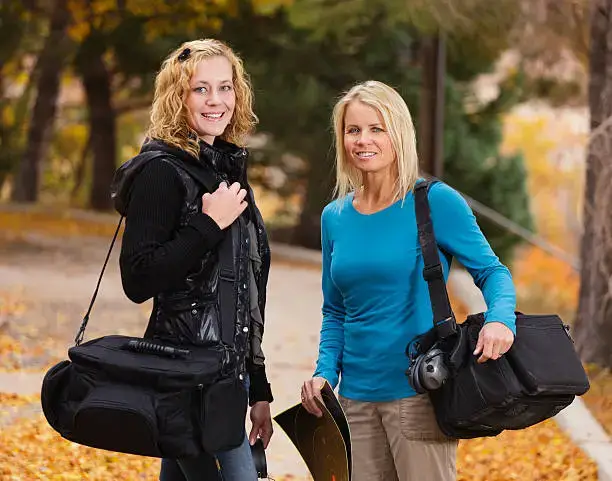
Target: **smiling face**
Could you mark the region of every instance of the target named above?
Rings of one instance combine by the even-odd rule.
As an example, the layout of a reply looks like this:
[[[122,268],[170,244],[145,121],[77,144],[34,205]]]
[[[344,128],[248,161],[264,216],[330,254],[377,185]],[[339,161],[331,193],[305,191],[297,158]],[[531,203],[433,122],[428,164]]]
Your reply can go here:
[[[347,159],[364,174],[369,173],[375,173],[387,171],[391,172],[394,168],[396,155],[389,135],[384,124],[381,114],[374,108],[358,100],[353,100],[346,107],[344,118],[344,147]]]
[[[198,63],[190,82],[190,89],[186,102],[189,112],[188,120],[190,127],[194,129],[200,138],[209,144],[213,143],[215,137],[222,135],[232,118],[236,102],[236,96],[233,83],[233,70],[230,62],[225,56],[213,56],[202,60]]]

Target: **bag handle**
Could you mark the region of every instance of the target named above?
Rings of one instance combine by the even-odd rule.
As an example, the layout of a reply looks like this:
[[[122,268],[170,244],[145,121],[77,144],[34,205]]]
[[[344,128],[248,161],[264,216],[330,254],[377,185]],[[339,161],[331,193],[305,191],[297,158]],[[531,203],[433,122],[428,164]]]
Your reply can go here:
[[[456,320],[450,304],[443,273],[443,269],[440,260],[431,218],[428,197],[429,188],[437,181],[431,182],[426,180],[418,183],[415,187],[415,212],[417,221],[418,237],[424,261],[423,277],[427,283],[433,314],[433,322],[438,338],[443,339],[455,334],[457,330]]]
[[[221,323],[221,333],[222,341],[230,347],[234,347],[234,335],[236,316],[236,292],[235,285],[237,279],[233,256],[233,238],[239,239],[240,227],[235,221],[226,233],[219,248],[219,265],[220,269],[219,290],[219,304]],[[102,279],[124,218],[122,214],[119,221],[111,242],[93,294],[89,305],[75,338],[75,345],[78,346],[82,343],[92,309],[98,294]],[[151,152],[145,161],[146,163],[162,154],[176,168],[181,169],[210,192],[214,191],[210,178],[206,178],[182,165],[171,156],[161,152]],[[145,332],[148,332],[151,326],[150,320]]]

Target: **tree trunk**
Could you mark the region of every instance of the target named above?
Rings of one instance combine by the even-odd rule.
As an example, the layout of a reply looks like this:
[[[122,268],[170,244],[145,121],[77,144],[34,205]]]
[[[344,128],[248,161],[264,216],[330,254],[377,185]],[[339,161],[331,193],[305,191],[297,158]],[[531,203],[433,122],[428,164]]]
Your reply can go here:
[[[111,75],[103,59],[105,41],[94,32],[84,43],[77,60],[77,64],[81,74],[86,95],[89,114],[89,127],[91,138],[91,147],[93,155],[93,171],[92,187],[90,195],[90,207],[96,210],[110,210],[112,206],[109,189],[116,169],[116,113],[112,105],[111,86]]]
[[[292,242],[301,246],[314,249],[320,249],[321,245],[320,218],[323,207],[331,200],[332,194],[332,189],[335,181],[334,172],[333,154],[331,153],[321,160],[316,160],[317,156],[321,156],[321,150],[317,152],[312,152],[309,156],[309,161],[310,169],[308,173],[305,197],[298,225],[294,229]],[[313,145],[323,145],[323,143],[313,141]],[[307,152],[312,149],[300,150],[302,152]]]
[[[578,312],[575,324],[575,338],[577,348],[584,362],[595,363],[603,367],[612,368],[612,188],[612,95],[612,0],[594,0],[592,12],[589,99],[591,118],[591,136],[588,150],[584,210],[584,229],[581,248],[582,272]]]
[[[422,38],[419,43],[419,61],[421,68],[421,94],[419,100],[419,106],[417,132],[417,145],[421,171],[439,178],[443,177],[443,133],[444,111],[444,86],[446,55],[444,38],[439,36]]]
[[[66,7],[66,0],[58,0],[55,5],[50,22],[50,29],[42,50],[38,58],[35,70],[37,76],[36,99],[29,124],[25,152],[16,175],[12,199],[19,202],[33,202],[37,201],[40,179],[40,166],[46,152],[55,117],[63,63],[66,55],[65,48],[65,34],[69,19],[69,13]]]

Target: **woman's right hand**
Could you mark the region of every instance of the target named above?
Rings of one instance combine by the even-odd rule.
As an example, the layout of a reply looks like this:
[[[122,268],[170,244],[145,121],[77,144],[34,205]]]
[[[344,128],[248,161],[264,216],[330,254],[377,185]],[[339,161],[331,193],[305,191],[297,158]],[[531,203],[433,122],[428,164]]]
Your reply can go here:
[[[303,384],[301,392],[301,398],[303,407],[310,413],[320,418],[323,414],[316,402],[314,398],[319,399],[322,405],[324,402],[321,396],[321,391],[325,384],[326,379],[322,377],[314,377],[308,380]]]
[[[245,189],[241,189],[239,183],[235,182],[229,188],[225,182],[222,182],[214,193],[205,193],[202,197],[202,212],[212,218],[222,230],[226,228],[234,222],[247,207],[247,202],[244,200],[247,194]]]

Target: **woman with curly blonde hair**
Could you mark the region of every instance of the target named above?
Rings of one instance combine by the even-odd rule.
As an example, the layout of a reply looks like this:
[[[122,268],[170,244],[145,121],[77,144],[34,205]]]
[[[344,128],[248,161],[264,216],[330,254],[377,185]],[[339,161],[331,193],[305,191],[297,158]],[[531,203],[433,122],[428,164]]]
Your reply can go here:
[[[218,40],[204,39],[184,43],[166,58],[157,76],[148,136],[136,161],[123,165],[122,188],[116,189],[127,207],[126,224],[120,259],[123,288],[129,298],[137,304],[153,298],[153,307],[146,336],[180,345],[224,346],[229,333],[244,389],[248,392],[252,429],[240,446],[184,459],[162,459],[161,481],[197,481],[222,479],[226,481],[256,481],[257,477],[250,446],[260,438],[266,448],[273,432],[269,404],[273,399],[266,373],[262,348],[263,322],[270,254],[265,228],[247,180],[245,139],[257,121],[252,106],[252,90],[240,59],[228,46]],[[232,235],[231,254],[235,268],[233,304],[233,329],[223,330],[227,325],[221,307],[228,304],[218,285],[229,282],[223,271],[220,250],[223,238]],[[243,418],[247,409],[245,400]]]

